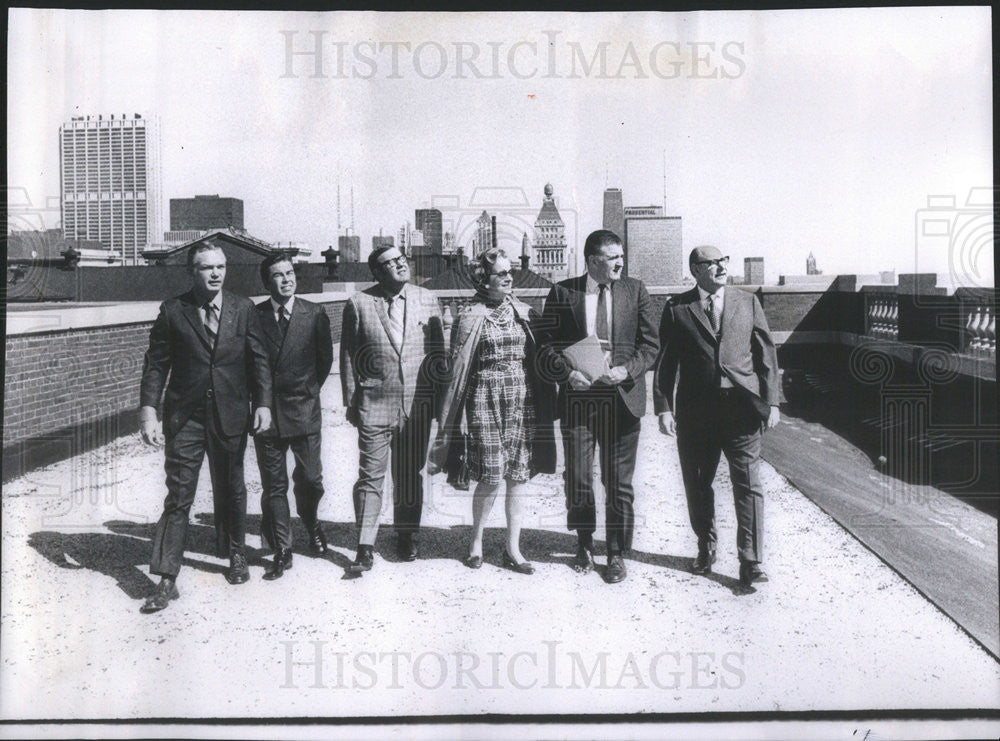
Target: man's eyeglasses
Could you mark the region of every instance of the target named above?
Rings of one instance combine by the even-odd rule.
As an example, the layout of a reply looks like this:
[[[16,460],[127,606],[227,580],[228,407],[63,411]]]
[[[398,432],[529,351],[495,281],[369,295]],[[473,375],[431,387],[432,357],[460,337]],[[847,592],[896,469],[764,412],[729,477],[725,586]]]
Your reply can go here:
[[[407,260],[405,256],[401,255],[399,257],[387,259],[379,262],[379,265],[385,267],[392,265],[397,267],[401,267],[407,264]]]
[[[709,260],[696,261],[695,264],[700,265],[713,265],[717,267],[727,266],[729,262],[729,256],[725,256],[720,258]]]

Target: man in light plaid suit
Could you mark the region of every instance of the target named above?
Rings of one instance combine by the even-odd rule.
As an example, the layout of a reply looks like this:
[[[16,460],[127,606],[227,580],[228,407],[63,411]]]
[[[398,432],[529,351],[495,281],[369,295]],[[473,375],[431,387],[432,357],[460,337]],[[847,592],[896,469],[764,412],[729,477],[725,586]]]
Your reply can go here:
[[[393,486],[394,520],[399,558],[405,561],[415,561],[423,495],[422,469],[426,459],[431,422],[444,375],[444,340],[440,309],[433,293],[409,283],[410,271],[405,257],[395,246],[374,249],[367,261],[378,284],[353,295],[344,307],[340,359],[341,380],[348,421],[359,430],[359,475],[353,491],[356,519],[359,530],[357,556],[350,570],[356,574],[373,568],[373,550],[382,504],[383,482],[390,463]]]

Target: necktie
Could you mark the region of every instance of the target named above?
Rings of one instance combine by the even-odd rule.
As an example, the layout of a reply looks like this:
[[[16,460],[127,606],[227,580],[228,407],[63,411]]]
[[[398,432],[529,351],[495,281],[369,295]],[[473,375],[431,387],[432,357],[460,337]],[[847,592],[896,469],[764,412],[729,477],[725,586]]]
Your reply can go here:
[[[205,304],[205,328],[211,342],[214,346],[218,333],[219,321],[216,312],[216,307],[211,303]]]
[[[283,306],[280,310],[280,317],[278,323],[282,338],[284,338],[289,324],[289,318],[287,309]]]
[[[708,295],[707,313],[714,333],[718,335],[720,331],[720,317],[717,308],[717,294]]]
[[[401,296],[387,299],[389,321],[393,336],[392,338],[397,347],[401,347],[403,335],[403,314],[404,310]]]
[[[595,334],[600,341],[602,349],[606,352],[610,351],[610,342],[607,313],[607,284],[600,284],[596,310],[595,325]]]

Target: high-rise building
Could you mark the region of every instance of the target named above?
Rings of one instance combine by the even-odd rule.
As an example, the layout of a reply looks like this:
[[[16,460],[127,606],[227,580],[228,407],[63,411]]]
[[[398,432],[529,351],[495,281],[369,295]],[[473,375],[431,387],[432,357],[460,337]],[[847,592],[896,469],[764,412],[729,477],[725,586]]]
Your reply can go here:
[[[616,234],[619,238],[624,239],[624,214],[622,190],[615,188],[609,188],[604,191],[603,224],[603,228],[611,231]]]
[[[534,225],[534,271],[552,282],[567,277],[567,247],[564,222],[560,215],[553,196],[554,190],[552,184],[545,184],[543,203]]]
[[[818,275],[822,273],[817,268],[816,260],[812,252],[810,252],[807,258],[806,263],[806,275]]]
[[[380,234],[372,236],[372,249],[373,251],[382,247],[394,247],[394,239],[392,235],[384,236]]]
[[[160,194],[160,138],[156,121],[136,114],[130,117],[113,115],[76,116],[59,128],[61,218],[64,238],[70,240],[89,240],[99,242],[111,252],[111,257],[125,264],[138,264],[141,251],[163,234]]]
[[[338,248],[340,255],[340,262],[360,262],[360,237],[357,235],[342,235],[338,237]]]
[[[441,211],[437,209],[416,209],[415,214],[415,229],[423,232],[423,248],[420,254],[441,255],[443,248],[443,224]]]
[[[193,198],[185,198],[169,199],[170,231],[193,230],[207,230],[231,227],[244,230],[244,214],[243,201],[240,199],[215,195],[197,195]]]
[[[485,211],[476,219],[476,232],[474,238],[471,252],[473,258],[477,258],[485,251],[492,248],[496,244],[495,233],[496,219]]]
[[[762,285],[764,282],[764,257],[748,257],[744,259],[744,284],[749,285]]]
[[[647,216],[637,216],[625,219],[624,228],[625,274],[640,279],[650,286],[673,286],[680,285],[683,279],[683,270],[681,217]]]

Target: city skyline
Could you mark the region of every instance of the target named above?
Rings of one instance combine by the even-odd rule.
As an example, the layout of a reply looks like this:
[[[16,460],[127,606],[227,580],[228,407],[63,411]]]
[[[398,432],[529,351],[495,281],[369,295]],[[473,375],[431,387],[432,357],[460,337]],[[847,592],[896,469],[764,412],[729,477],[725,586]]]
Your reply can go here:
[[[354,187],[356,231],[364,244],[382,228],[391,234],[419,208],[441,208],[442,198],[461,210],[499,212],[497,226],[522,219],[515,205],[471,203],[485,189],[521,190],[535,219],[545,183],[554,184],[570,250],[601,223],[604,188],[621,187],[626,205],[665,204],[665,215],[684,217],[684,247],[715,243],[738,264],[747,256],[765,256],[768,279],[801,272],[806,254],[815,252],[825,272],[956,272],[973,285],[992,284],[992,237],[956,247],[975,254],[955,256],[947,244],[924,253],[915,240],[916,225],[931,196],[951,195],[960,211],[971,189],[992,184],[991,51],[987,8],[886,8],[881,9],[663,14],[506,14],[500,31],[494,14],[355,14],[12,10],[10,15],[8,137],[8,182],[39,208],[59,193],[56,131],[71,116],[125,111],[160,117],[163,146],[163,200],[221,192],[245,201],[248,232],[270,240],[297,240],[321,249],[337,239],[336,190]],[[369,54],[358,54],[365,39],[384,45]],[[432,53],[445,51],[441,75]]]

